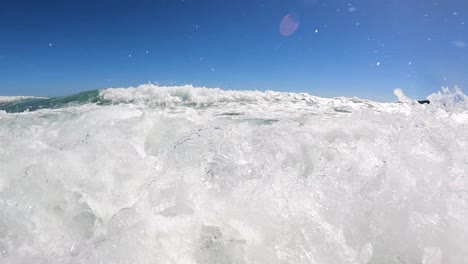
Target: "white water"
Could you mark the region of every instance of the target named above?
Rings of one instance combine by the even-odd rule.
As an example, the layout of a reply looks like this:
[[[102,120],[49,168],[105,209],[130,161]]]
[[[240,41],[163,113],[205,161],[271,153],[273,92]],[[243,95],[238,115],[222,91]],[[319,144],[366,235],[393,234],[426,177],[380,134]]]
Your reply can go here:
[[[24,96],[0,96],[0,103],[6,103],[19,100],[26,99],[46,99],[46,97],[42,97]]]
[[[468,127],[468,99],[458,90],[431,95],[432,105],[417,105],[396,90],[401,103],[379,103],[353,98],[324,99],[303,94],[268,92],[225,91],[187,86],[167,88],[144,85],[137,88],[102,90],[100,96],[120,104],[109,106],[91,105],[14,114],[0,113],[0,263],[427,263],[462,263],[468,259]]]

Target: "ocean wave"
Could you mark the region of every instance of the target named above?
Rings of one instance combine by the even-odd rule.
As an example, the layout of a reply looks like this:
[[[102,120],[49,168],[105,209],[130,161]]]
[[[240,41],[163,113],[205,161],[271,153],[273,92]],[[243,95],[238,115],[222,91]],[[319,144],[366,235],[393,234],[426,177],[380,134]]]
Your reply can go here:
[[[344,97],[326,98],[311,95],[307,93],[298,93],[267,91],[229,90],[224,90],[217,88],[195,87],[191,85],[175,86],[161,86],[153,84],[144,84],[136,87],[120,88],[110,88],[99,90],[99,97],[104,101],[110,103],[128,103],[141,104],[154,107],[161,106],[176,106],[181,105],[202,107],[207,106],[223,105],[228,103],[249,104],[301,104],[307,106],[319,105],[358,109],[359,108],[377,107],[391,111],[396,107],[391,103],[381,103],[355,97],[349,98]],[[461,106],[468,108],[468,99],[458,87],[451,89],[444,87],[440,91],[426,97],[436,106],[443,106],[446,110]],[[401,89],[395,89],[394,92],[397,98],[397,102],[412,105],[418,105],[416,100],[408,98]]]
[[[242,91],[224,90],[217,88],[194,87],[190,85],[166,87],[152,84],[144,84],[137,87],[123,88],[110,88],[101,90],[99,95],[104,99],[116,103],[120,102],[133,103],[142,103],[155,106],[178,105],[196,105],[201,106],[210,105],[218,103],[228,103],[235,102],[239,103],[274,102],[286,102],[302,100],[307,101],[311,101],[318,100],[318,97],[311,96],[305,93],[292,93],[268,91],[264,92],[258,91]]]
[[[215,88],[195,87],[191,85],[165,87],[153,84],[144,84],[136,87],[120,88],[110,88],[83,92],[69,96],[49,98],[37,97],[0,97],[0,109],[9,112],[16,112],[33,111],[41,109],[52,109],[89,104],[107,105],[116,104],[127,104],[144,105],[150,107],[164,107],[177,106],[200,107],[221,106],[227,104],[235,104],[244,105],[248,104],[269,105],[285,105],[295,110],[305,108],[334,110],[345,113],[354,110],[369,108],[377,108],[382,111],[398,111],[406,109],[393,103],[381,103],[355,97],[349,98],[344,97],[324,98],[304,93],[295,93],[268,91],[226,90]],[[433,105],[449,111],[455,108],[463,109],[468,107],[468,101],[463,93],[458,87],[453,89],[443,88],[438,92],[428,96]],[[417,105],[417,101],[406,97],[401,89],[394,90],[398,103],[406,105]]]
[[[0,96],[0,104],[3,103],[7,103],[21,100],[30,99],[46,99],[46,97],[42,97],[26,96]]]
[[[468,228],[467,218],[468,124],[465,96],[459,90],[445,91],[428,97],[434,102],[427,106],[406,99],[396,103],[379,103],[353,98],[321,98],[303,94],[245,91],[226,91],[188,86],[167,88],[146,85],[135,88],[92,91],[64,100],[44,101],[55,109],[44,108],[19,114],[0,111],[0,261],[6,263],[356,263],[461,263],[467,258]],[[407,97],[399,90],[400,99]]]

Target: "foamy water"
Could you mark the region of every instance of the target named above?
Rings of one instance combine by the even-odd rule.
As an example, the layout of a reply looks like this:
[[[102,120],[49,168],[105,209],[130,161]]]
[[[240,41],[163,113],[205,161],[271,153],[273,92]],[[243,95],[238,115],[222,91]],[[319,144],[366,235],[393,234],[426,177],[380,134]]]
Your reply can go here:
[[[42,97],[24,96],[0,96],[0,103],[6,103],[16,101],[18,100],[31,99],[37,98],[42,99],[46,97]]]
[[[137,88],[100,90],[99,97],[109,103],[105,105],[87,104],[12,114],[0,110],[0,263],[426,263],[464,263],[468,257],[468,98],[459,90],[444,90],[429,97],[433,104],[419,105],[396,90],[400,103],[380,103],[354,98],[325,99],[304,94],[248,91],[225,91],[218,89],[143,85]]]

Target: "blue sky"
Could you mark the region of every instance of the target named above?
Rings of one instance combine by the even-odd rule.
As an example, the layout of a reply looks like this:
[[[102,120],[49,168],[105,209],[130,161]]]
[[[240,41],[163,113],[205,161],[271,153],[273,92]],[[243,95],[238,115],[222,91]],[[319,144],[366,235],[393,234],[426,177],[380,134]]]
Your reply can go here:
[[[218,87],[225,89],[249,89],[306,92],[321,96],[356,96],[378,100],[393,100],[393,88],[400,87],[411,97],[422,98],[444,86],[459,85],[465,92],[468,86],[468,1],[460,0],[385,0],[340,1],[336,0],[222,0],[200,1],[194,0],[130,1],[114,0],[75,1],[69,0],[42,1],[0,0],[0,95],[30,95],[59,96],[97,88],[134,86],[142,83],[157,82],[164,85],[193,84],[197,86]],[[294,24],[287,36],[280,31],[280,24],[286,16]]]

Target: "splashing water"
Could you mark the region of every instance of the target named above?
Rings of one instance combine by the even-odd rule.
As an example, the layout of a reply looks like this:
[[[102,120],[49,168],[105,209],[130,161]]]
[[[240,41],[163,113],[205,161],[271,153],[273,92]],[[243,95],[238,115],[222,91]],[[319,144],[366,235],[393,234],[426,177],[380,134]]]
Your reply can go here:
[[[325,99],[304,94],[224,90],[190,87],[161,87],[143,85],[136,88],[102,90],[91,97],[85,96],[81,104],[59,104],[58,108],[18,113],[0,112],[0,263],[461,263],[468,258],[468,178],[468,112],[466,96],[458,89],[453,91],[446,89],[429,97],[431,105],[412,104],[401,90],[394,92],[402,103],[379,103],[353,98]]]
[[[412,101],[412,100],[407,97],[406,96],[403,91],[399,88],[398,88],[394,90],[394,93],[398,100],[398,102],[404,103],[408,103]]]

